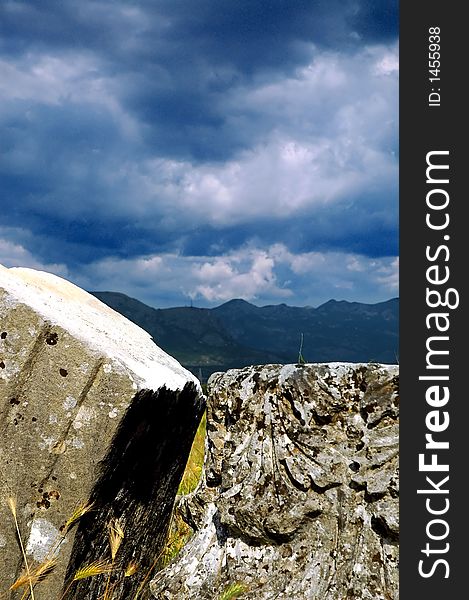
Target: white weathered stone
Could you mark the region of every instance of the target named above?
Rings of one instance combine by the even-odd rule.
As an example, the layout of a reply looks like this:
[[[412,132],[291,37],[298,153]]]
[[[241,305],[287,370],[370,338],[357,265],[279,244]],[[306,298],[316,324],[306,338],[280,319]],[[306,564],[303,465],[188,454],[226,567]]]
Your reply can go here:
[[[25,304],[49,323],[63,328],[74,338],[80,340],[90,348],[111,359],[111,363],[104,364],[103,368],[106,373],[120,365],[124,372],[130,373],[140,389],[157,389],[164,385],[171,390],[180,389],[190,380],[199,385],[198,380],[189,372],[182,367],[179,362],[159,348],[148,333],[85,291],[66,280],[49,273],[26,268],[6,268],[0,265],[0,285],[9,293],[1,302],[10,309],[19,304]],[[31,336],[35,334],[35,328],[27,328]],[[89,367],[84,362],[80,368]]]
[[[195,493],[181,500],[178,510],[195,530],[194,536],[173,563],[157,575],[150,586],[157,599],[212,600],[231,584],[238,583],[246,586],[242,598],[297,600],[398,600],[398,366],[332,363],[313,365],[270,365],[214,374],[209,381],[206,456],[202,481]]]

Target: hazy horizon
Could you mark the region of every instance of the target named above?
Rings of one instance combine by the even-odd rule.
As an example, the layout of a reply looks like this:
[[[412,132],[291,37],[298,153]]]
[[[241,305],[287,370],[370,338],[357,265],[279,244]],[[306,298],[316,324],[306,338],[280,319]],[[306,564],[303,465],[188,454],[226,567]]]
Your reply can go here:
[[[330,302],[345,302],[350,304],[354,303],[374,305],[389,302],[395,300],[399,300],[399,296],[394,296],[378,302],[371,303],[355,301],[350,301],[343,298],[331,298],[324,302],[316,306],[308,305],[297,305],[285,302],[272,303],[266,304],[260,304],[254,301],[246,300],[242,298],[230,298],[212,306],[205,306],[199,305],[197,301],[192,301],[192,303],[181,305],[161,306],[157,306],[144,302],[138,298],[129,295],[119,291],[113,290],[89,290],[89,293],[93,294],[114,294],[123,295],[131,299],[145,304],[151,308],[159,309],[170,308],[199,308],[206,309],[215,308],[231,302],[244,302],[258,308],[262,308],[274,306],[287,306],[290,308],[307,308],[316,309]]]

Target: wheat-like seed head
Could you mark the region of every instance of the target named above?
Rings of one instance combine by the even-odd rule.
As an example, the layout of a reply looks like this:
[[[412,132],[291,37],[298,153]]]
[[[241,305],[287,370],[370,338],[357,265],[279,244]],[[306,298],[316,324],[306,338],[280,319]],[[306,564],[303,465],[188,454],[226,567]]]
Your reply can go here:
[[[16,499],[13,497],[8,497],[7,499],[7,503],[13,516],[16,520],[17,517],[16,504]]]
[[[50,574],[52,573],[56,566],[57,561],[54,557],[53,559],[48,559],[43,562],[36,567],[28,574],[27,573],[21,576],[10,586],[10,590],[14,590],[24,586],[29,586],[31,583],[33,586],[42,581]]]
[[[129,577],[133,575],[137,572],[138,568],[138,564],[134,562],[130,562],[127,566],[124,572],[124,576],[127,577]]]
[[[81,517],[92,509],[94,503],[84,503],[79,505],[78,505],[63,527],[63,534],[67,533],[70,529]]]
[[[118,519],[114,519],[108,524],[109,534],[109,541],[111,552],[111,557],[114,562],[117,553],[122,542],[124,538],[124,531],[122,526]]]
[[[73,581],[81,580],[86,578],[109,573],[112,571],[112,565],[104,560],[97,560],[84,566],[77,570],[74,576]]]
[[[219,600],[233,600],[238,598],[239,596],[247,591],[247,587],[244,585],[239,583],[235,583],[228,586],[224,591],[219,598]]]

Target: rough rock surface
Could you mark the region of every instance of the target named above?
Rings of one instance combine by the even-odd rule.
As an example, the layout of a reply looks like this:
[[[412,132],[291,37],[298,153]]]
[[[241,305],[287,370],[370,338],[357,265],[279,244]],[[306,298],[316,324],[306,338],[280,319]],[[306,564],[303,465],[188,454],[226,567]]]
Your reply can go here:
[[[207,450],[202,481],[195,493],[181,502],[179,509],[195,530],[194,536],[175,561],[157,575],[150,586],[157,599],[185,599],[214,600],[233,583],[240,583],[246,588],[242,598],[301,600],[398,600],[398,367],[373,364],[332,364],[320,364],[253,367],[214,374],[209,381]]]
[[[7,498],[16,500],[18,524],[31,570],[47,558],[58,557],[54,571],[35,589],[35,600],[53,600],[61,598],[66,577],[72,577],[77,567],[98,559],[109,559],[108,522],[118,518],[125,535],[116,562],[134,561],[140,569],[133,577],[112,576],[111,582],[122,599],[138,586],[161,549],[173,501],[202,408],[200,385],[179,363],[155,345],[148,334],[79,288],[55,276],[27,269],[6,269],[0,265],[0,518],[0,597],[21,598],[25,588],[9,593],[9,588],[21,573],[24,566]],[[99,598],[107,577],[99,576],[71,584],[65,598]],[[78,505],[93,501],[93,510],[84,517],[75,536],[75,528],[65,535],[63,527]]]

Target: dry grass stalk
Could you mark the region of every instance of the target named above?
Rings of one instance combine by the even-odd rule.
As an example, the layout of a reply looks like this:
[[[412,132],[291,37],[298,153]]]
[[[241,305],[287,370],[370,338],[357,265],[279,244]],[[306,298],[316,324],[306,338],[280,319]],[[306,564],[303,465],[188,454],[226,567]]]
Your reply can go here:
[[[74,512],[61,529],[61,534],[56,541],[46,557],[41,563],[33,568],[29,565],[27,559],[19,529],[17,518],[17,510],[15,498],[11,497],[6,500],[13,516],[25,565],[26,573],[20,576],[10,587],[11,591],[28,586],[30,589],[25,591],[22,597],[22,600],[30,596],[31,600],[34,600],[34,586],[43,581],[53,572],[57,564],[56,554],[67,533],[76,522],[86,513],[92,508],[92,504],[85,503],[78,505]]]
[[[122,525],[118,519],[112,519],[108,524],[108,528],[109,544],[111,553],[112,563],[112,568],[114,568],[115,560],[117,553],[122,542],[124,538],[124,531]],[[112,587],[110,587],[110,582],[111,572],[109,572],[104,593],[103,600],[110,600],[112,592]]]
[[[33,586],[31,579],[31,573],[28,562],[21,535],[18,522],[17,515],[16,502],[13,497],[9,497],[7,500],[8,505],[13,516],[14,521],[19,542],[23,558],[25,565],[27,576],[29,580],[29,586],[30,590],[31,600],[35,600]]]

